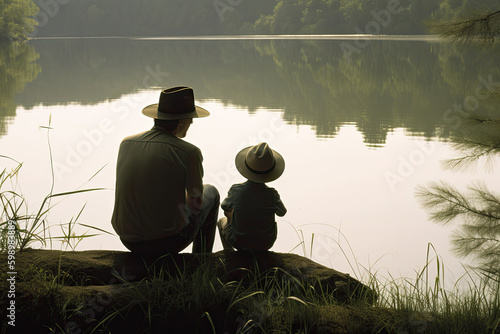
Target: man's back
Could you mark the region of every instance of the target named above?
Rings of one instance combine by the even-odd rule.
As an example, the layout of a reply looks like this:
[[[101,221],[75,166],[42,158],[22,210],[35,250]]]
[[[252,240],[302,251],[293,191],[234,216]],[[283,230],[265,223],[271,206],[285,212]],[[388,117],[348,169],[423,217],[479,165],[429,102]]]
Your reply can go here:
[[[202,181],[203,173],[201,152],[197,147],[175,136],[168,134],[156,125],[153,129],[124,139],[120,146],[117,167],[115,198],[115,205],[112,220],[113,227],[124,241],[135,242],[164,238],[178,233],[187,225],[185,198],[186,191],[192,196],[197,196],[202,193],[203,186]]]

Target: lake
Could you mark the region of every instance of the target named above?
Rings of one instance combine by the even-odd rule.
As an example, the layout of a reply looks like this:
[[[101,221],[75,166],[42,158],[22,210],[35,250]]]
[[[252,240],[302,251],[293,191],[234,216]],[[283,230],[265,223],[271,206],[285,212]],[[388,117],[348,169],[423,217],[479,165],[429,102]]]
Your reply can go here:
[[[367,268],[383,276],[410,277],[426,264],[428,245],[432,244],[446,268],[445,277],[452,283],[464,272],[462,261],[451,253],[450,236],[454,228],[433,224],[415,196],[415,187],[444,179],[462,190],[474,180],[482,180],[492,189],[499,189],[499,178],[479,165],[475,170],[460,173],[442,169],[443,160],[457,157],[451,137],[459,125],[456,116],[461,107],[492,109],[488,101],[476,95],[500,81],[500,59],[487,51],[458,50],[434,38],[378,38],[339,36],[305,38],[300,36],[272,38],[238,36],[231,38],[124,38],[34,39],[26,45],[2,46],[0,64],[4,69],[3,91],[0,102],[0,153],[23,163],[18,185],[26,197],[31,211],[35,211],[52,186],[51,158],[54,166],[54,193],[101,187],[105,190],[53,198],[49,221],[56,226],[77,216],[83,206],[79,222],[113,232],[110,222],[113,206],[116,161],[119,143],[126,136],[152,128],[152,120],[141,114],[142,107],[157,102],[161,89],[181,85],[193,86],[197,103],[211,112],[211,117],[195,120],[185,139],[198,146],[204,154],[205,183],[216,185],[223,199],[232,183],[245,181],[234,168],[234,156],[241,148],[265,141],[284,156],[287,167],[282,177],[268,185],[276,188],[288,210],[286,216],[278,219],[278,239],[272,251],[293,252],[357,277]],[[117,236],[103,235],[83,240],[76,249],[124,249]],[[15,162],[2,158],[2,167],[15,167]],[[79,225],[75,233],[95,232]],[[52,237],[61,235],[60,227],[51,230]],[[223,249],[217,235],[214,251]]]

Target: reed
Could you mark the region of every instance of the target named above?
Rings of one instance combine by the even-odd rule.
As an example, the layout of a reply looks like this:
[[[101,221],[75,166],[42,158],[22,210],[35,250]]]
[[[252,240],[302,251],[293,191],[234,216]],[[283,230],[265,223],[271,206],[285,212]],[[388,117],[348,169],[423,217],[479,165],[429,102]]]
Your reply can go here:
[[[379,299],[376,306],[387,309],[393,310],[392,315],[381,322],[388,332],[427,333],[500,333],[500,284],[496,281],[491,279],[472,270],[457,280],[452,289],[445,289],[444,284],[444,265],[436,255],[435,261],[430,259],[430,252],[434,247],[429,244],[426,264],[422,270],[416,273],[416,278],[400,278],[381,281],[378,277],[373,277],[372,286],[378,293]],[[436,267],[431,275],[431,267],[433,263]]]
[[[9,230],[13,230],[15,242],[15,250],[22,251],[28,247],[38,244],[38,246],[52,248],[52,240],[60,240],[67,248],[69,247],[74,250],[83,239],[99,235],[86,233],[75,235],[75,226],[80,225],[104,233],[110,233],[101,229],[88,225],[78,223],[78,219],[85,208],[85,204],[75,218],[74,216],[66,223],[58,224],[61,229],[62,235],[58,236],[52,236],[50,231],[54,225],[49,222],[49,214],[55,205],[51,203],[51,199],[65,197],[78,194],[102,190],[103,188],[82,189],[78,190],[58,193],[49,192],[42,200],[40,206],[34,210],[30,210],[26,196],[21,192],[18,183],[18,176],[23,164],[19,162],[15,167],[9,170],[5,168],[0,174],[0,203],[2,207],[0,214],[0,252],[8,250]],[[0,158],[7,158],[1,155]]]
[[[51,184],[46,196],[42,199],[38,209],[30,209],[28,198],[22,192],[19,185],[19,176],[23,163],[5,155],[0,155],[0,159],[10,160],[16,164],[12,169],[4,168],[0,173],[0,202],[2,209],[0,213],[0,253],[8,250],[9,232],[14,239],[14,250],[21,252],[29,246],[35,245],[52,248],[52,241],[59,240],[66,249],[71,248],[73,251],[82,240],[103,233],[112,234],[104,230],[93,226],[78,223],[79,218],[85,208],[85,204],[75,218],[74,216],[66,223],[59,224],[62,234],[58,236],[51,236],[51,230],[53,226],[48,219],[50,211],[54,208],[53,199],[61,199],[78,194],[103,190],[104,188],[79,189],[65,192],[54,193],[55,180],[52,153],[50,141],[51,117],[49,117],[48,125],[39,127],[47,130],[47,140],[49,151],[50,172]],[[78,225],[89,228],[100,233],[89,234],[85,232],[77,235],[74,228]],[[102,167],[86,182],[90,182],[104,167]]]

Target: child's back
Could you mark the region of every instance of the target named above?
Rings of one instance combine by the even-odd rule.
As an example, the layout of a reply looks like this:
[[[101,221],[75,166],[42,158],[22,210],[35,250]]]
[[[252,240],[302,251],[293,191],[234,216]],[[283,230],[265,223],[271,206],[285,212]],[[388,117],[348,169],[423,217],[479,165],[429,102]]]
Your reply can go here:
[[[266,142],[244,149],[236,155],[236,166],[238,171],[249,180],[240,184],[236,184],[231,187],[226,198],[221,205],[227,218],[222,218],[218,223],[222,242],[226,250],[234,247],[240,250],[245,249],[256,251],[267,250],[272,247],[277,237],[277,228],[274,215],[285,216],[286,210],[277,191],[273,188],[268,187],[265,183],[277,179],[284,172],[284,159],[279,153],[271,149]]]
[[[282,216],[286,213],[286,209],[280,199],[278,192],[273,188],[268,187],[266,184],[249,181],[244,182],[246,183],[232,185],[227,197],[221,205],[224,211],[234,210],[232,216],[232,236],[229,241],[238,249],[265,250],[271,249],[277,237],[277,228],[275,220],[275,215]]]

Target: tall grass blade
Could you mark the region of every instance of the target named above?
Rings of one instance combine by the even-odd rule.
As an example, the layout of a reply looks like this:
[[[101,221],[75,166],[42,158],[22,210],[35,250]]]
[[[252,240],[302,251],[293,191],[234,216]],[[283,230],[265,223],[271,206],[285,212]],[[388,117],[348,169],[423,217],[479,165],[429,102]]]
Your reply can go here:
[[[209,313],[208,312],[204,312],[201,318],[202,318],[202,319],[206,317],[208,319],[209,323],[211,326],[212,332],[215,334],[216,334],[215,326]]]
[[[89,178],[87,182],[91,181],[94,177],[100,173],[108,164],[107,162],[106,164],[101,167],[96,173]]]
[[[114,235],[112,236],[116,235],[112,233],[103,229],[90,225],[85,224],[81,223],[77,223],[81,226],[83,226],[89,228],[94,229],[101,232],[111,235]]]

